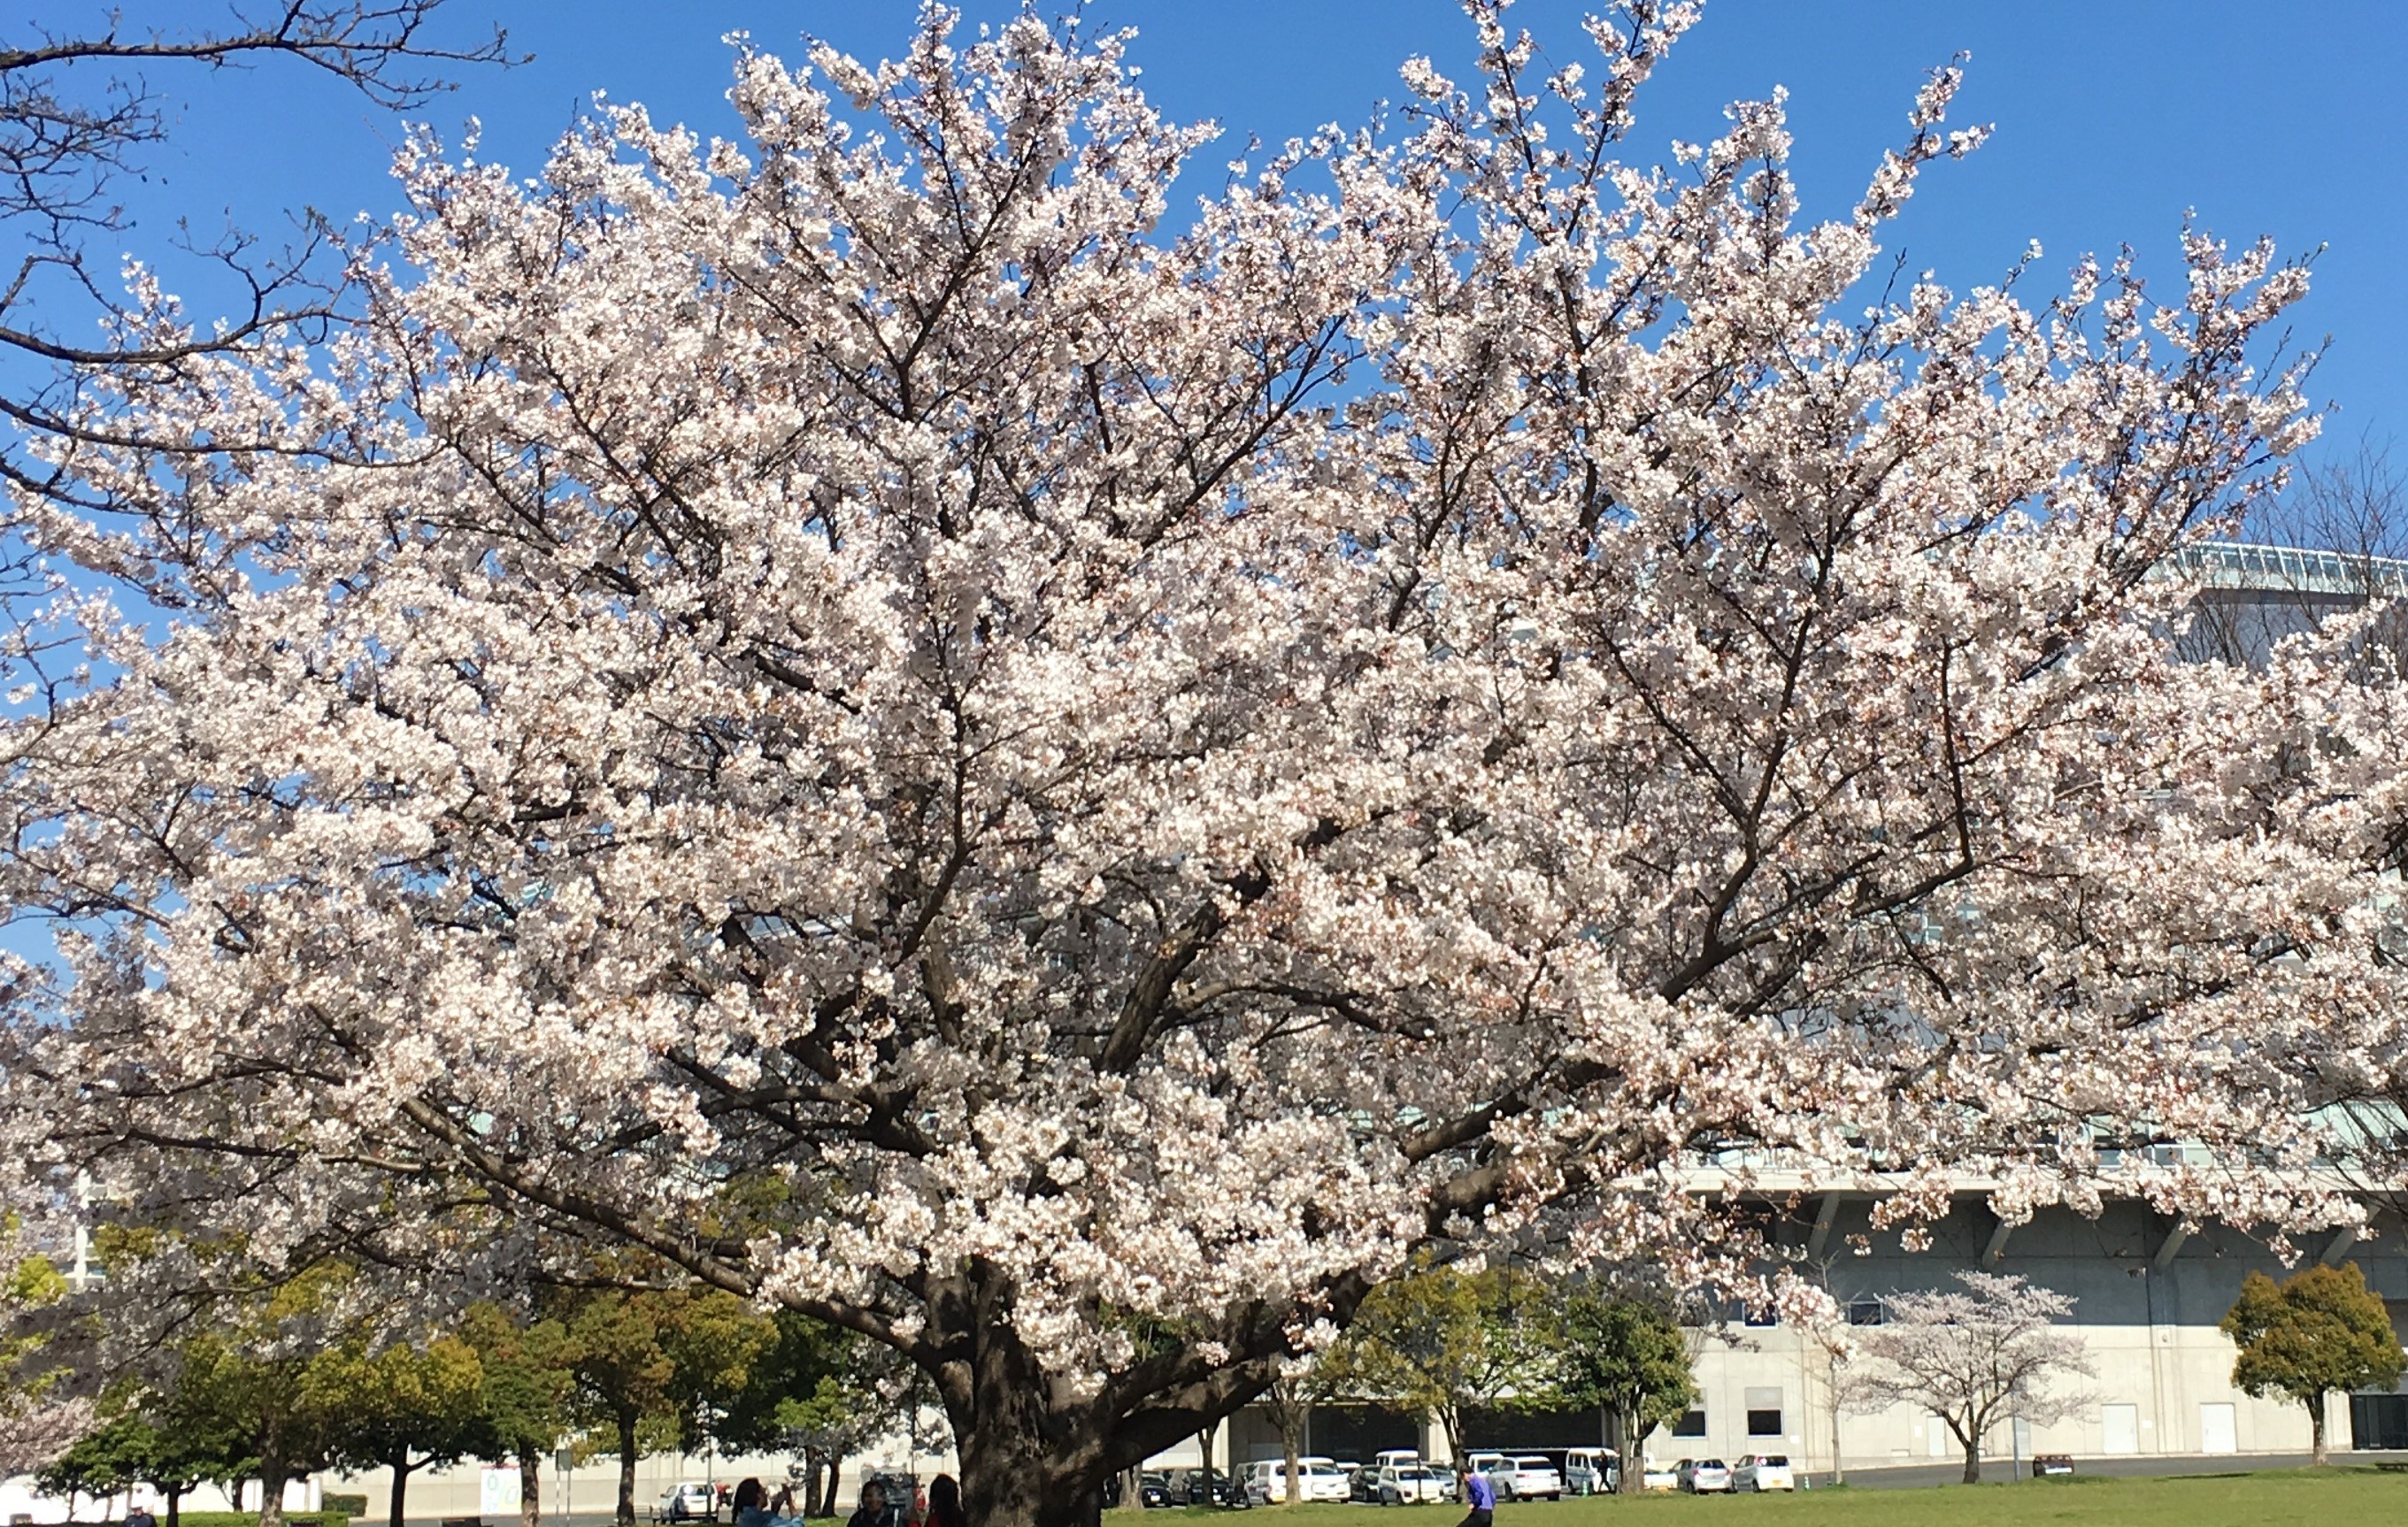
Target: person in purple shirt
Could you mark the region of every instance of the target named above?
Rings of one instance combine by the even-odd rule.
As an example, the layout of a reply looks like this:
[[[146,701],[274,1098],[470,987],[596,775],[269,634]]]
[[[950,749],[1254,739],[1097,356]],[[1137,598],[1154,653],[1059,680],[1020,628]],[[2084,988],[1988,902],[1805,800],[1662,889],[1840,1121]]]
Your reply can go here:
[[[1496,1500],[1494,1484],[1484,1472],[1473,1469],[1467,1464],[1461,1466],[1465,1481],[1463,1496],[1469,1509],[1460,1527],[1493,1527]]]

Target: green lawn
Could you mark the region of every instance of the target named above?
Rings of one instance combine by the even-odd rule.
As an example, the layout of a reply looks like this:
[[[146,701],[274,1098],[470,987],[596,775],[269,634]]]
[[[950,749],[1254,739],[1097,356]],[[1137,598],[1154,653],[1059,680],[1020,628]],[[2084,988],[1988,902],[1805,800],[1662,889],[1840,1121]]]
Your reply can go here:
[[[1692,1523],[1742,1527],[1759,1522],[1817,1527],[2007,1527],[2063,1523],[2102,1527],[2259,1527],[2294,1523],[2315,1527],[2389,1527],[2408,1521],[2408,1471],[2342,1466],[2325,1469],[2128,1479],[2083,1478],[1903,1490],[1818,1490],[1789,1496],[1689,1497],[1671,1495],[1505,1504],[1497,1511],[1498,1527],[1686,1527]],[[1147,1521],[1189,1517],[1265,1527],[1289,1521],[1295,1527],[1449,1527],[1461,1520],[1461,1508],[1431,1506],[1385,1509],[1326,1505],[1275,1508],[1240,1517],[1201,1508],[1142,1513]],[[1134,1523],[1139,1514],[1124,1511],[1113,1521]]]

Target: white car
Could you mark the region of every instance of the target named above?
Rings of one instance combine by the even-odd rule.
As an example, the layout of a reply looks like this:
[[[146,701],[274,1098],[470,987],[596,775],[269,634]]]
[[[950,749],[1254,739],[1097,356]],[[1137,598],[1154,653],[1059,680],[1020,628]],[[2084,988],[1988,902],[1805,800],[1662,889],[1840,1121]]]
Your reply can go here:
[[[1731,1470],[1720,1459],[1684,1460],[1677,1463],[1675,1471],[1680,1490],[1690,1493],[1732,1492]]]
[[[1552,1460],[1542,1455],[1520,1455],[1510,1460],[1510,1475],[1512,1498],[1519,1500],[1544,1499],[1560,1501],[1564,1492],[1563,1477]]]
[[[696,1521],[716,1521],[716,1490],[707,1482],[686,1481],[676,1485],[659,1497],[652,1513],[654,1521],[668,1523]]]
[[[1380,1468],[1375,1489],[1378,1504],[1388,1505],[1451,1502],[1455,1496],[1455,1483],[1452,1475],[1442,1470],[1416,1463],[1392,1464]]]
[[[1588,1495],[1612,1492],[1617,1484],[1618,1454],[1610,1449],[1573,1449],[1567,1451],[1563,1466],[1564,1483],[1568,1492],[1577,1495]]]
[[[1348,1496],[1347,1475],[1326,1456],[1298,1460],[1299,1499],[1305,1502],[1345,1502]],[[1265,1504],[1284,1503],[1288,1498],[1284,1463],[1279,1460],[1258,1462],[1249,1466],[1247,1480],[1256,1498]]]
[[[1347,1502],[1350,1494],[1350,1471],[1329,1461],[1318,1459],[1299,1465],[1303,1477],[1303,1499],[1310,1502]]]
[[[1417,1449],[1382,1449],[1373,1455],[1372,1466],[1379,1469],[1393,1468],[1403,1468],[1419,1465],[1424,1462]]]
[[[1759,1454],[1742,1456],[1729,1471],[1733,1492],[1758,1492],[1775,1491],[1794,1492],[1797,1485],[1786,1455]]]
[[[1672,1491],[1679,1488],[1678,1469],[1656,1463],[1652,1460],[1644,1463],[1641,1477],[1642,1490],[1646,1491]]]

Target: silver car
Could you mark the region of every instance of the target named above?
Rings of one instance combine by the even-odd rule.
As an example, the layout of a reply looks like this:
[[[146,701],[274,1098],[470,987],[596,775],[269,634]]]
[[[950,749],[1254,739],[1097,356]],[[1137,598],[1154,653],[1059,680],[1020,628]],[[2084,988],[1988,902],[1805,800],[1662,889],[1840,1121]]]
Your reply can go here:
[[[1693,1493],[1731,1492],[1733,1489],[1730,1470],[1724,1461],[1718,1459],[1681,1460],[1675,1471],[1678,1487],[1683,1491]]]

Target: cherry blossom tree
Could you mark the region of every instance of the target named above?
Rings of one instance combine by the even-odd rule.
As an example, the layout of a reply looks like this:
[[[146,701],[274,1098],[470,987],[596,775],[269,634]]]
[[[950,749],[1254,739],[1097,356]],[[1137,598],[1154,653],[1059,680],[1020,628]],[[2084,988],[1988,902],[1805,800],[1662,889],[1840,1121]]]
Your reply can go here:
[[[1982,1441],[2001,1419],[2045,1424],[2080,1410],[2089,1398],[2082,1390],[2058,1387],[2064,1378],[2095,1373],[2083,1337],[2057,1325],[2072,1310],[2073,1299],[2012,1276],[1959,1271],[1963,1290],[1899,1293],[1887,1299],[1888,1321],[1863,1332],[1857,1344],[1866,1365],[1851,1371],[1846,1381],[1846,1402],[1858,1409],[1880,1410],[1902,1404],[1942,1420],[1964,1450],[1964,1483],[1980,1482]]]
[[[1162,122],[1128,80],[1125,39],[1022,19],[972,40],[933,7],[899,62],[738,55],[738,141],[708,141],[617,107],[571,135],[533,180],[413,137],[398,158],[410,213],[354,254],[363,321],[326,341],[93,374],[43,458],[10,522],[51,583],[15,597],[0,875],[16,924],[52,920],[58,961],[10,966],[0,1118],[26,1206],[89,1171],[99,1213],[157,1238],[122,1298],[237,1260],[271,1274],[335,1254],[426,1291],[645,1265],[860,1332],[924,1372],[950,1414],[970,1517],[1003,1527],[1079,1520],[1106,1477],[1255,1397],[1413,1260],[1641,1261],[1675,1283],[1744,1274],[1751,1161],[1827,1184],[1904,1181],[1882,1213],[1913,1222],[1974,1172],[2003,1216],[2143,1191],[2168,1211],[2297,1225],[2339,1213],[2286,1168],[2313,1151],[2314,1053],[2386,978],[2371,955],[2396,724],[2305,649],[2263,670],[2174,661],[2186,588],[2159,570],[2260,493],[2312,430],[2279,329],[2305,271],[2186,229],[2183,277],[2160,302],[2129,260],[2076,262],[2061,297],[1870,283],[1882,233],[1929,165],[1979,141],[1944,120],[1959,72],[1935,72],[1856,206],[1820,222],[1799,210],[1777,95],[1656,169],[1625,157],[1636,93],[1698,7],[1628,0],[1588,26],[1591,64],[1554,64],[1479,0],[1475,82],[1410,62],[1399,121],[1257,153],[1174,222],[1165,187],[1211,135]],[[2223,1149],[2217,1167],[2146,1176],[2100,1158],[2098,1130],[2170,1132]],[[190,325],[146,287],[134,337],[173,349]]]

